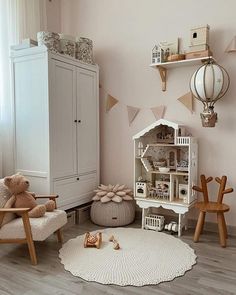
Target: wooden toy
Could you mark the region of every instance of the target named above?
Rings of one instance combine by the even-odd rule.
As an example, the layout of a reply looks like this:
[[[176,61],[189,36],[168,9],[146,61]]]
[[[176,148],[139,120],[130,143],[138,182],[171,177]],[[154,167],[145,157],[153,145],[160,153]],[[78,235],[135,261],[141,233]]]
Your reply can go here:
[[[111,242],[113,242],[113,249],[115,250],[119,250],[120,248],[120,246],[118,242],[113,235],[109,238],[110,243]]]
[[[227,228],[225,220],[224,213],[230,210],[229,206],[223,203],[223,199],[224,195],[233,192],[233,188],[226,188],[227,176],[222,176],[221,178],[217,177],[215,178],[216,182],[220,185],[218,193],[217,201],[213,202],[214,201],[209,201],[207,184],[213,180],[213,177],[206,178],[205,175],[201,175],[200,178],[201,182],[201,186],[193,186],[193,190],[197,191],[203,194],[203,200],[205,201],[195,203],[195,207],[200,211],[195,231],[194,238],[194,242],[198,242],[201,233],[203,229],[205,218],[206,213],[216,213],[217,215],[218,228],[219,228],[220,243],[222,247],[226,247],[226,240],[228,236],[227,232]]]
[[[93,235],[88,232],[86,232],[84,242],[84,248],[91,247],[96,247],[98,249],[100,248],[102,241],[102,234],[103,233],[99,232],[94,235]]]

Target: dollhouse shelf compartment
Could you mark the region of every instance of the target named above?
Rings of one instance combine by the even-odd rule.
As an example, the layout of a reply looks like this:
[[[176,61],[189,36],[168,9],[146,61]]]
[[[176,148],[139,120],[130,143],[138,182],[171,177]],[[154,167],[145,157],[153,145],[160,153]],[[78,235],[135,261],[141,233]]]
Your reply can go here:
[[[204,57],[192,59],[188,59],[184,60],[170,62],[160,63],[154,63],[150,64],[150,67],[157,68],[158,68],[160,76],[162,83],[162,91],[166,91],[166,83],[167,73],[167,69],[176,68],[186,66],[190,66],[199,65],[205,62],[210,58],[214,60],[215,59],[211,56],[207,57]]]

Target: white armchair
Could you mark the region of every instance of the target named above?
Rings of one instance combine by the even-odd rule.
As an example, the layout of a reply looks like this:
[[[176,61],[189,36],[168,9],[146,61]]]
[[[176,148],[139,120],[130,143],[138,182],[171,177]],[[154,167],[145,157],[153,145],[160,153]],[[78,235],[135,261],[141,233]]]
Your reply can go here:
[[[19,208],[21,209],[12,208],[8,209],[4,208],[0,208],[0,217],[5,215],[7,213],[21,213],[21,217],[14,218],[9,222],[3,225],[0,229],[0,243],[27,243],[32,264],[35,265],[37,264],[37,258],[35,250],[34,241],[42,241],[49,237],[52,233],[56,232],[57,236],[58,242],[62,243],[63,240],[61,228],[67,223],[67,216],[65,211],[56,209],[52,212],[46,212],[45,216],[38,218],[29,218],[28,214],[29,208]],[[41,199],[48,198],[52,200],[56,203],[57,195],[51,195],[47,196],[43,195],[44,196],[36,196],[35,199]]]

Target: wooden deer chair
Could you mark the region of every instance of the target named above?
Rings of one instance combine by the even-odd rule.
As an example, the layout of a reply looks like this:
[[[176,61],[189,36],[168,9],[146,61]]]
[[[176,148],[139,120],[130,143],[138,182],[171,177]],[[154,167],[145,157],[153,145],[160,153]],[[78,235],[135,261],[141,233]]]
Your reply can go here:
[[[193,189],[203,194],[204,202],[198,202],[194,205],[200,211],[194,236],[194,242],[198,242],[201,233],[203,229],[205,218],[206,213],[216,213],[217,215],[218,228],[219,230],[220,243],[222,247],[226,247],[227,229],[225,220],[224,213],[230,210],[229,206],[223,203],[222,203],[224,195],[225,194],[233,192],[233,189],[231,188],[226,189],[227,176],[222,176],[222,178],[217,177],[215,178],[216,182],[220,184],[217,201],[213,202],[209,201],[207,184],[214,179],[211,177],[206,178],[204,174],[200,176],[201,183],[201,187],[193,186]]]

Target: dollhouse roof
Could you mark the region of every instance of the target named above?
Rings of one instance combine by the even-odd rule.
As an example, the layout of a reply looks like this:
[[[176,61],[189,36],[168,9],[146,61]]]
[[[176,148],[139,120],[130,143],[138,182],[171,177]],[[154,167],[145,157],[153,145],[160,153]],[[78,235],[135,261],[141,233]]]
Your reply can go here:
[[[150,131],[158,126],[162,125],[166,125],[175,129],[176,130],[178,130],[178,128],[183,125],[181,125],[177,123],[169,121],[164,119],[159,119],[161,120],[158,120],[153,123],[135,135],[133,136],[133,140],[140,138],[140,137],[145,135],[146,133],[150,132]]]

